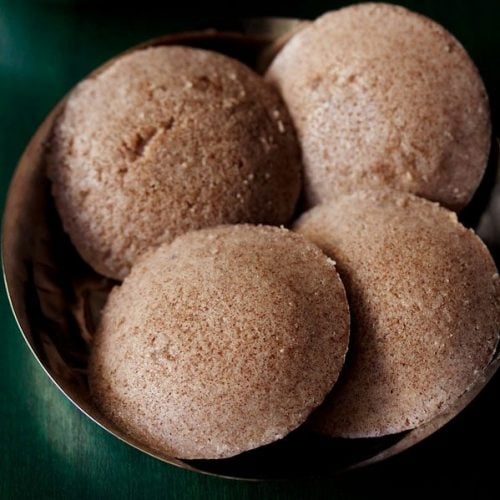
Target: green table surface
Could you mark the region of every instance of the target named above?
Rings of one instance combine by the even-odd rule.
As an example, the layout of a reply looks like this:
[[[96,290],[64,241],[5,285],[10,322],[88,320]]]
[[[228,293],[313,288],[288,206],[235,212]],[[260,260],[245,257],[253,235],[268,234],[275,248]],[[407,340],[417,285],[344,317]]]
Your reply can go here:
[[[338,477],[256,483],[219,479],[181,470],[151,458],[118,441],[81,414],[52,384],[26,346],[12,317],[3,288],[0,297],[0,498],[287,498],[374,498],[391,496],[416,497],[466,493],[477,498],[498,497],[500,411],[500,378],[496,376],[475,402],[448,426],[410,451],[379,465]],[[276,15],[313,17],[330,8],[338,7],[342,2],[315,0],[307,2],[292,1],[283,5],[271,2],[250,2],[228,8],[213,2],[156,3],[144,1],[138,3],[74,1],[22,1],[0,0],[0,201],[3,206],[10,178],[20,154],[37,126],[58,99],[91,69],[116,53],[142,40],[168,32],[216,25],[230,27],[234,18],[253,15]],[[478,65],[487,85],[495,118],[499,116],[500,78],[500,1],[429,1],[401,2],[442,22],[461,40]]]

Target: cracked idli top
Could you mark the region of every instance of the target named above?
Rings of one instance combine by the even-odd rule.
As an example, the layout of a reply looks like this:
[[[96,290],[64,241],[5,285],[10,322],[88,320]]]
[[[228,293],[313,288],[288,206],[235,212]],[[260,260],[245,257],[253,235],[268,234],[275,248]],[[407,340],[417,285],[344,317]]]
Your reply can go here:
[[[64,226],[79,253],[97,272],[119,280],[128,274],[131,264],[146,250],[189,230],[226,223],[248,222],[280,225],[287,222],[293,211],[300,188],[300,152],[289,115],[276,91],[252,70],[235,60],[214,52],[178,46],[162,46],[132,52],[120,57],[96,75],[81,82],[70,94],[53,130],[48,152],[48,171],[56,204]]]

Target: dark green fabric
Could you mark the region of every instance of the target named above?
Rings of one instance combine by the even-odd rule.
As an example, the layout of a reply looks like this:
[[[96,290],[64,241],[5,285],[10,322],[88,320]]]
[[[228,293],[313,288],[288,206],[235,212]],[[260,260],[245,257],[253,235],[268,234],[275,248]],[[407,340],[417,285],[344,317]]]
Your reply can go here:
[[[0,297],[0,498],[268,498],[376,498],[393,493],[405,498],[442,495],[447,491],[474,494],[476,498],[492,497],[498,465],[500,411],[494,408],[500,396],[500,381],[498,376],[467,411],[442,431],[413,450],[384,464],[338,478],[268,483],[237,482],[207,477],[183,471],[150,458],[117,441],[77,411],[51,383],[36,362],[19,334],[2,288]],[[317,0],[279,4],[271,2],[251,2],[224,9],[215,2],[154,3],[145,1],[129,4],[123,2],[49,1],[19,1],[0,0],[0,199],[3,204],[9,181],[17,160],[37,125],[61,96],[91,69],[116,53],[142,40],[167,32],[213,25],[232,27],[234,16],[264,15],[313,16],[343,3]],[[495,115],[499,115],[500,81],[500,1],[438,1],[403,2],[442,23],[462,41],[477,63],[486,81]],[[492,449],[492,459],[485,453]]]

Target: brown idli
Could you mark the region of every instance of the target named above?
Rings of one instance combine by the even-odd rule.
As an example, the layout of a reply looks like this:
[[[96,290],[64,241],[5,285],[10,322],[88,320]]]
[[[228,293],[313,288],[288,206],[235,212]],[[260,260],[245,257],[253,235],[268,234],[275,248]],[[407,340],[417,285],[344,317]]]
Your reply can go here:
[[[416,427],[449,408],[459,397],[481,378],[497,347],[500,328],[500,283],[495,265],[486,247],[473,231],[465,228],[458,222],[455,214],[435,204],[406,193],[384,191],[380,192],[361,192],[340,197],[303,215],[296,224],[296,230],[314,242],[336,261],[339,273],[345,285],[352,315],[351,343],[345,369],[327,402],[313,418],[313,427],[331,436],[352,437],[370,437],[399,432]]]
[[[348,345],[349,315],[344,289],[333,264],[318,248],[301,236],[280,228],[240,225],[205,229],[180,236],[170,245],[164,244],[136,264],[121,286],[112,291],[95,338],[90,360],[89,377],[92,394],[103,413],[132,437],[163,453],[184,459],[228,457],[279,439],[302,423],[313,409],[320,404],[338,377]]]
[[[48,170],[56,203],[65,229],[82,257],[97,271],[109,277],[120,279],[127,275],[134,260],[146,250],[189,230],[225,223],[247,222],[275,224],[286,224],[293,211],[300,187],[300,152],[289,115],[276,91],[258,75],[241,63],[220,54],[203,50],[176,46],[162,46],[133,52],[121,57],[96,76],[86,79],[71,93],[53,131],[48,160]]]
[[[478,71],[460,43],[440,25],[425,17],[398,6],[378,3],[364,3],[325,14],[296,34],[277,56],[267,72],[267,78],[280,89],[295,122],[302,145],[307,203],[314,205],[360,187],[371,188],[388,187],[416,194],[455,209],[465,206],[477,188],[486,167],[490,144],[490,121],[487,95]]]

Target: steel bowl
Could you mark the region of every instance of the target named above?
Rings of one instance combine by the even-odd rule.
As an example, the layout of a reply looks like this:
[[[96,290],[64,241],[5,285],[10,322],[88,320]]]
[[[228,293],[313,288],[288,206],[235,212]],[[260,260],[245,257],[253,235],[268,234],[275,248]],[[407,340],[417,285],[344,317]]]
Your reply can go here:
[[[500,356],[496,356],[476,385],[461,397],[451,409],[416,429],[382,438],[356,439],[326,439],[301,428],[280,441],[232,458],[217,460],[180,460],[150,448],[127,435],[104,417],[94,405],[90,396],[86,373],[89,348],[101,308],[114,282],[97,274],[79,256],[64,232],[51,196],[49,182],[45,174],[45,160],[46,142],[55,118],[64,105],[67,98],[63,98],[46,118],[34,135],[19,161],[8,192],[3,221],[2,246],[3,272],[10,303],[20,329],[33,354],[53,382],[74,405],[96,423],[121,440],[149,455],[181,468],[227,477],[251,479],[282,478],[336,473],[386,459],[416,444],[439,429],[460,412],[481,390],[500,366]],[[246,23],[246,32],[237,33],[212,30],[169,35],[153,39],[134,48],[159,45],[180,44],[214,50],[231,56],[262,72],[285,42],[306,21],[266,18]],[[474,227],[490,248],[498,264],[500,253],[500,184],[495,184],[498,159],[498,141],[493,141],[492,152],[486,176],[472,203],[460,216],[464,223]],[[98,73],[111,63],[113,59],[93,72]]]

